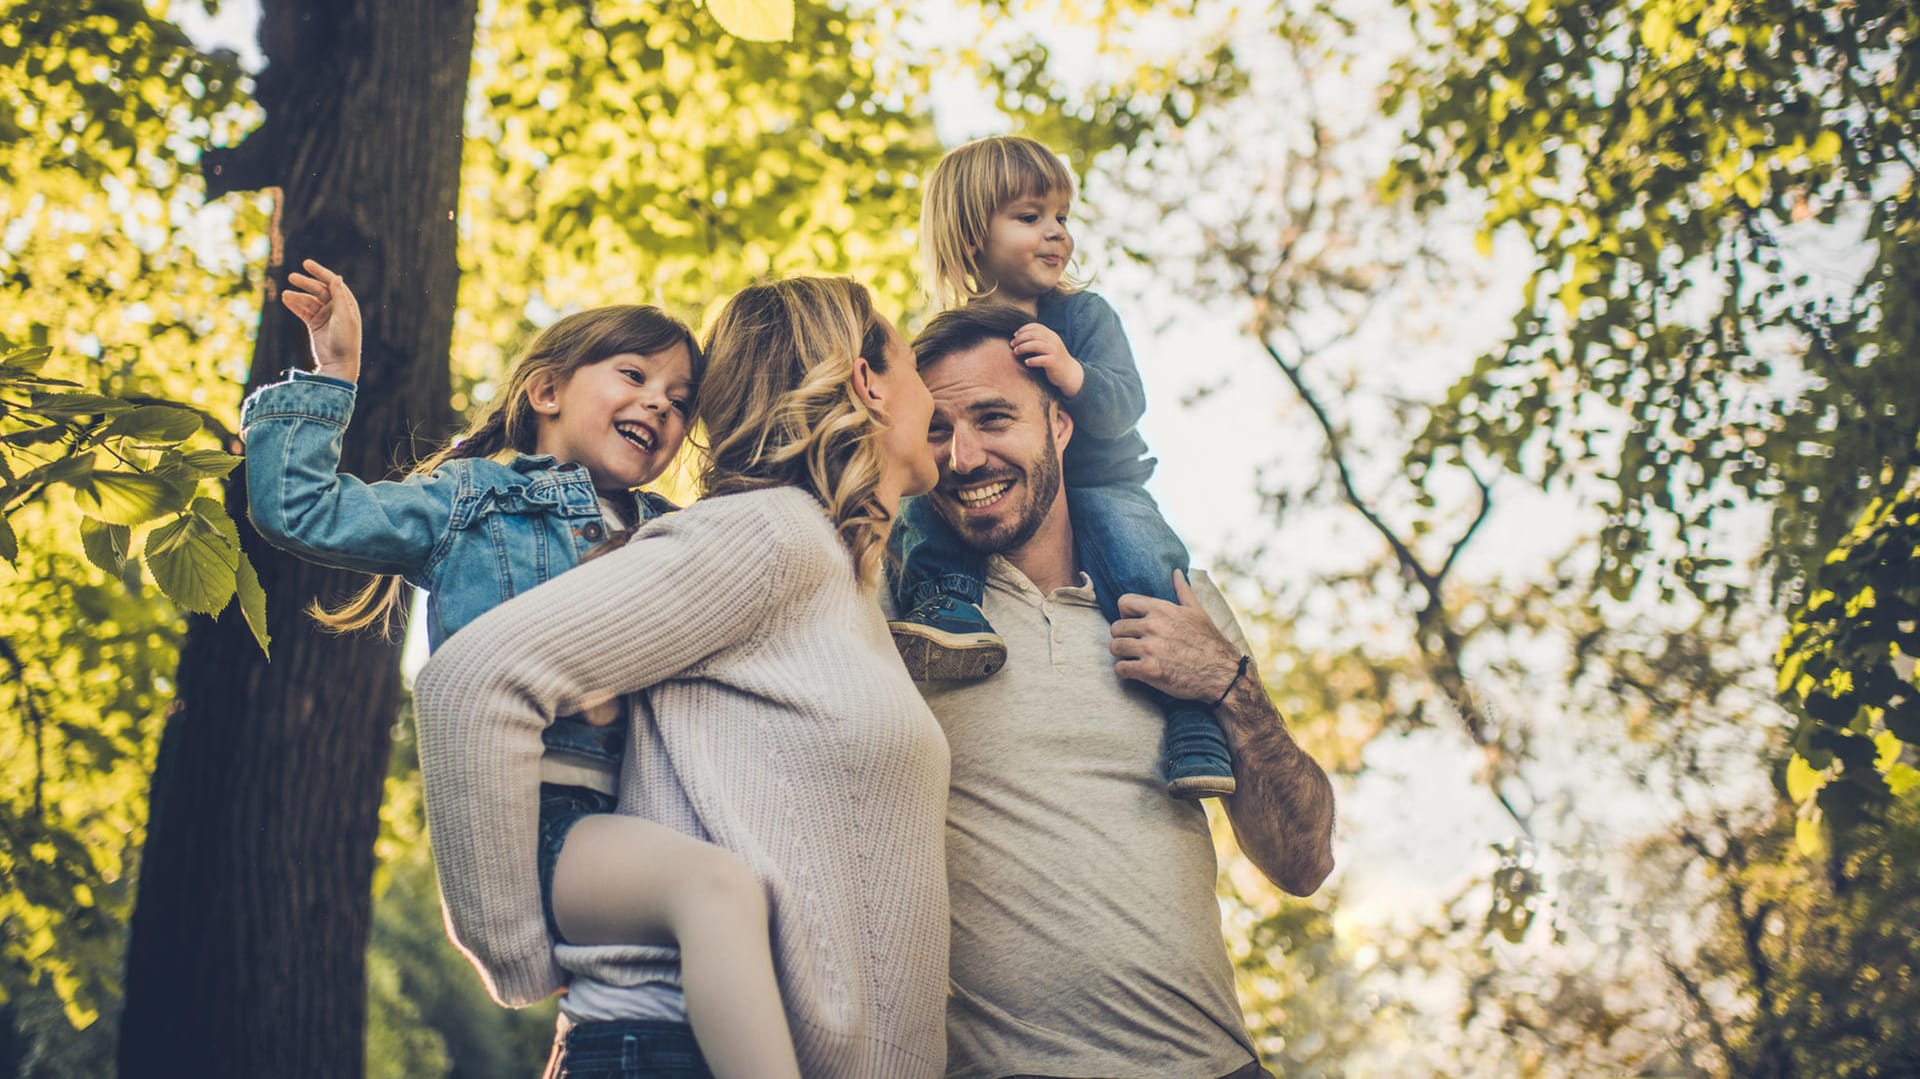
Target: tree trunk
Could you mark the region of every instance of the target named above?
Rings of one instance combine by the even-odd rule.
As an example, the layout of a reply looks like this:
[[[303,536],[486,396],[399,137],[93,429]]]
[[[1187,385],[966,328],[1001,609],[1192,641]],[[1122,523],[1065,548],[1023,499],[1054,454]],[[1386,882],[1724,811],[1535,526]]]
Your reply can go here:
[[[367,635],[324,636],[302,611],[316,595],[335,600],[355,582],[269,549],[245,522],[244,482],[236,472],[226,496],[269,597],[272,663],[262,656],[234,607],[219,619],[191,618],[153,782],[151,814],[132,925],[120,1046],[122,1076],[354,1076],[364,1071],[365,948],[370,926],[373,848],[399,688],[398,644]],[[257,88],[268,121],[240,147],[206,155],[209,192],[278,187],[283,193],[249,390],[309,361],[304,328],[279,306],[276,285],[305,256],[341,271],[360,299],[365,318],[365,361],[343,468],[375,478],[412,453],[410,437],[438,437],[450,428],[448,362],[457,277],[455,221],[464,104],[478,0],[265,0],[260,35],[269,61]]]

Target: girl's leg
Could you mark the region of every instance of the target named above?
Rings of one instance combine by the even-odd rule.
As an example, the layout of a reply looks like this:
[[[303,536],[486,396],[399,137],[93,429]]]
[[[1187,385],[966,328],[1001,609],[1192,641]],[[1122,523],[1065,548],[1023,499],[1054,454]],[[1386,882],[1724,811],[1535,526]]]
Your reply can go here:
[[[772,964],[768,907],[762,886],[744,862],[726,850],[649,821],[620,815],[583,816],[568,832],[553,874],[553,917],[571,945],[678,943],[688,1018],[716,1079],[799,1076],[798,1064]]]

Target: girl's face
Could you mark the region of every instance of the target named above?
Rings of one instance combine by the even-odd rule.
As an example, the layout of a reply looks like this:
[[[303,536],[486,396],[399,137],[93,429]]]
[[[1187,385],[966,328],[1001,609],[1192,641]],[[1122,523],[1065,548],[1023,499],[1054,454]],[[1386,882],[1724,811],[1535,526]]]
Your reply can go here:
[[[678,452],[685,438],[690,414],[691,358],[684,344],[649,355],[623,353],[575,369],[570,376],[535,378],[526,391],[537,418],[536,452],[554,456],[561,464],[574,463],[585,466],[596,488],[608,492],[631,490],[654,480]]]
[[[990,219],[987,237],[975,254],[986,284],[997,288],[1000,298],[1026,306],[1057,286],[1074,251],[1074,241],[1065,224],[1072,200],[1063,192],[1050,192],[1021,197],[999,208]]]

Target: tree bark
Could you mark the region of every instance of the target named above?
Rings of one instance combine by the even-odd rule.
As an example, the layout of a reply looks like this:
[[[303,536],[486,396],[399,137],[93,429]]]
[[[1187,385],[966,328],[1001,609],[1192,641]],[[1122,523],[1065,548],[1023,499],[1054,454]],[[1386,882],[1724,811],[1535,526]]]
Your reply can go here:
[[[325,636],[302,611],[315,596],[335,600],[354,584],[351,575],[319,569],[268,548],[246,523],[244,478],[236,472],[226,496],[269,598],[272,662],[263,657],[233,606],[219,619],[191,618],[156,770],[129,952],[119,1065],[122,1076],[354,1076],[364,1071],[365,948],[370,926],[373,848],[399,688],[399,644],[366,635]],[[257,84],[268,121],[239,148],[206,155],[210,193],[272,186],[283,192],[248,390],[309,362],[305,329],[278,304],[276,286],[302,258],[313,257],[342,272],[360,299],[365,319],[365,357],[356,414],[345,445],[344,469],[372,479],[413,454],[410,438],[443,436],[451,426],[448,361],[457,278],[455,223],[462,127],[477,0],[265,0],[260,35],[269,61]]]

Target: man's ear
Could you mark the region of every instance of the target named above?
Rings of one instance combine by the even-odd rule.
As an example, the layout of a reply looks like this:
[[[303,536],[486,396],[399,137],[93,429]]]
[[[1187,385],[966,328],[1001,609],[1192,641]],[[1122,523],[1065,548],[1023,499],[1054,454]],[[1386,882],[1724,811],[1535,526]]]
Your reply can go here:
[[[551,415],[558,412],[560,405],[558,398],[563,382],[551,368],[541,370],[530,377],[526,386],[526,393],[529,403],[535,412],[544,415]]]
[[[1055,444],[1063,455],[1073,433],[1074,422],[1071,416],[1059,402],[1049,397],[1048,402],[1050,412],[1049,421],[1052,425]]]

